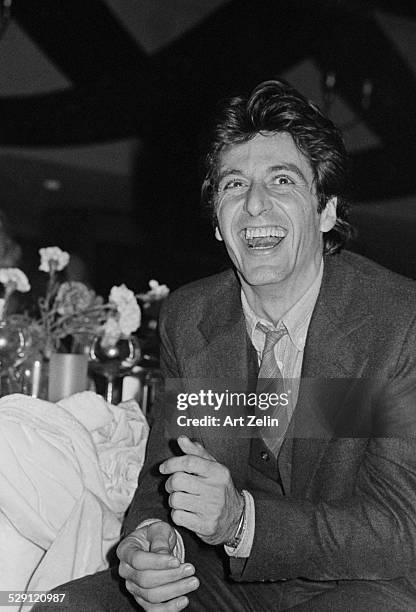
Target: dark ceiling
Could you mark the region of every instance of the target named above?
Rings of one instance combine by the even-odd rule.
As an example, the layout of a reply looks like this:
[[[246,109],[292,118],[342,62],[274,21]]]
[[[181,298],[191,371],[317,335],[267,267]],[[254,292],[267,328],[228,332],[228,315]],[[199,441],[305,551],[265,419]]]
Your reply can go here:
[[[323,75],[333,72],[336,76],[336,91],[358,118],[378,139],[380,146],[362,147],[351,154],[351,175],[352,197],[361,201],[403,197],[416,192],[416,76],[407,60],[381,26],[376,16],[378,11],[416,21],[416,2],[408,0],[230,0],[175,41],[152,54],[147,53],[129,33],[104,0],[45,0],[41,1],[13,0],[12,16],[49,59],[72,84],[68,89],[50,93],[0,98],[1,127],[0,145],[30,147],[75,145],[135,137],[143,141],[145,154],[137,160],[135,196],[142,223],[150,243],[156,235],[168,251],[186,227],[187,237],[183,249],[195,250],[205,236],[199,224],[195,203],[199,198],[198,154],[201,134],[218,98],[250,89],[261,80],[283,73],[306,58],[311,59]],[[369,109],[363,108],[362,91],[364,81],[370,81],[372,88]]]
[[[14,0],[12,5],[13,17],[71,82],[73,87],[62,92],[12,98],[0,98],[2,122],[0,141],[8,145],[62,145],[103,141],[136,135],[145,137],[155,130],[161,134],[181,130],[187,133],[190,144],[218,98],[250,87],[262,79],[279,74],[306,57],[312,58],[323,72],[336,71],[338,92],[354,111],[380,139],[382,146],[374,150],[357,152],[352,158],[353,182],[356,197],[363,199],[403,195],[416,191],[415,159],[416,135],[416,78],[407,62],[381,28],[374,15],[375,8],[416,20],[416,3],[410,0],[285,0],[236,0],[226,4],[178,40],[158,53],[148,55],[129,34],[104,2],[97,0],[44,0],[37,2]],[[373,87],[370,109],[366,112],[360,104],[363,79],[370,79]]]

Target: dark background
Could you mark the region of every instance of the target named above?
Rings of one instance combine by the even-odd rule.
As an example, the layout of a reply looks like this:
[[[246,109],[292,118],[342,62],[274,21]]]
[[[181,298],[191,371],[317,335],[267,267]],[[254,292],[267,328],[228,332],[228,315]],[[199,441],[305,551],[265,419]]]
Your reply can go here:
[[[353,220],[360,231],[353,248],[393,269],[416,279],[416,2],[401,0],[214,0],[13,0],[9,14],[3,5],[3,30],[0,42],[0,207],[7,215],[12,233],[23,249],[22,267],[32,276],[38,264],[37,248],[54,244],[79,256],[85,264],[89,281],[99,292],[106,293],[114,283],[126,282],[133,290],[143,290],[152,276],[172,287],[219,270],[226,263],[221,246],[214,240],[210,222],[202,220],[199,199],[201,145],[210,116],[219,99],[249,90],[260,81],[280,74],[322,106],[342,129],[351,158],[350,194]]]

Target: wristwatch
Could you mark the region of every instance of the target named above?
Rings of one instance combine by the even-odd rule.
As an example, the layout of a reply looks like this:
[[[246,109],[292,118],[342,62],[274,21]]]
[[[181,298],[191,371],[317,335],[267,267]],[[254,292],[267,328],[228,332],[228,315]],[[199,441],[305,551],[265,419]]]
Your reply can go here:
[[[241,540],[245,530],[246,520],[245,522],[246,499],[244,493],[244,489],[242,492],[244,503],[243,509],[238,524],[237,529],[232,539],[226,542],[225,546],[236,549],[239,544]]]

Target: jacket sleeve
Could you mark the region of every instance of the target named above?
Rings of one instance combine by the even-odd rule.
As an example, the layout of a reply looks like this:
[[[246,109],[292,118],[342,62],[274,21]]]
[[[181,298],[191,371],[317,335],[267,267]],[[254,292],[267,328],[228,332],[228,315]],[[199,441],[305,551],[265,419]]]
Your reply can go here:
[[[164,488],[164,481],[158,469],[161,462],[174,454],[173,443],[170,439],[167,425],[172,417],[172,411],[176,409],[172,404],[172,397],[162,390],[156,398],[151,410],[153,422],[150,432],[147,446],[145,462],[140,474],[136,491],[123,524],[123,536],[127,535],[136,528],[144,519],[157,518],[170,523],[170,510],[166,503],[166,494]],[[179,373],[176,365],[174,353],[166,329],[167,314],[165,304],[160,315],[161,354],[160,359],[162,373],[164,380],[179,378]]]

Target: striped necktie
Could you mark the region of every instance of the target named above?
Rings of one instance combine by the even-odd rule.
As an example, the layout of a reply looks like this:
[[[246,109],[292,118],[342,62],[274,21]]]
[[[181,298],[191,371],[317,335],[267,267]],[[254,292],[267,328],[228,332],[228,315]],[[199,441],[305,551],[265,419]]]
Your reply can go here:
[[[279,395],[284,391],[283,376],[275,357],[274,350],[277,343],[287,332],[286,328],[282,328],[277,330],[270,330],[261,323],[257,323],[257,328],[261,330],[265,335],[265,343],[260,366],[256,391],[257,395],[262,394],[274,394]],[[263,417],[268,416],[274,419],[278,419],[278,426],[273,425],[269,426],[267,424],[260,427],[260,433],[263,440],[275,457],[277,457],[288,425],[287,407],[279,405],[270,406],[266,411],[258,410],[258,416]]]

